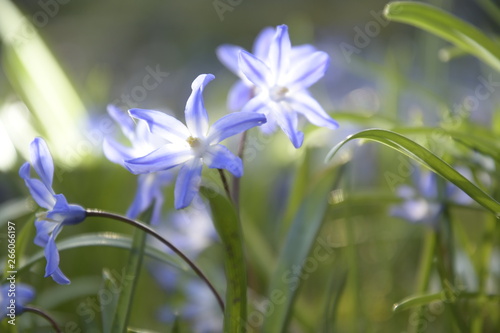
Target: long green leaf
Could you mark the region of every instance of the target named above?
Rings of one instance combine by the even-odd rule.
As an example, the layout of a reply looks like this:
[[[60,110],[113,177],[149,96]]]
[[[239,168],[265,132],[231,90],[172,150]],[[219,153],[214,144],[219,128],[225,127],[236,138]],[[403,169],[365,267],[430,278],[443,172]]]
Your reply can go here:
[[[335,146],[327,155],[326,160],[330,160],[342,146],[351,141],[357,139],[365,139],[374,141],[388,146],[401,153],[426,166],[436,173],[454,184],[465,192],[474,200],[487,209],[491,211],[498,217],[500,217],[500,203],[495,200],[489,195],[468,180],[444,161],[427,149],[410,139],[404,136],[394,132],[380,129],[368,129],[352,135]]]
[[[244,255],[243,240],[239,217],[234,207],[228,199],[220,194],[202,186],[201,192],[209,201],[213,217],[214,225],[218,233],[224,247],[225,257],[225,269],[227,282],[225,311],[224,318],[224,332],[231,333],[246,332],[247,303],[247,279],[246,260]]]
[[[500,45],[495,42],[473,26],[450,14],[436,7],[427,4],[416,2],[402,1],[389,3],[385,8],[384,15],[390,20],[409,24],[427,31],[436,35],[452,43],[464,51],[477,57],[500,72]]]
[[[265,318],[262,332],[285,332],[297,291],[302,281],[300,272],[311,249],[315,243],[317,234],[322,224],[323,219],[328,206],[328,195],[332,188],[334,179],[339,175],[334,172],[330,172],[323,177],[309,193],[304,199],[296,214],[292,223],[274,273],[271,280],[268,295],[268,299],[274,305],[274,310],[269,316]]]
[[[103,232],[99,233],[89,233],[67,238],[57,242],[57,246],[59,252],[82,247],[93,246],[115,247],[129,250],[131,248],[132,240],[130,236],[109,232]],[[163,262],[183,270],[184,271],[189,271],[189,267],[182,261],[176,257],[163,252],[154,247],[148,246],[146,248],[146,255],[152,258]],[[37,252],[33,255],[22,261],[18,271],[25,270],[35,263],[44,258],[44,251],[42,250]]]
[[[98,294],[100,302],[101,315],[102,321],[102,329],[103,333],[112,332],[112,326],[115,313],[117,307],[118,297],[115,297],[116,290],[120,290],[120,283],[113,276],[109,270],[103,269],[102,277],[103,279],[101,289],[108,292],[114,296],[109,300],[104,298],[105,292]]]

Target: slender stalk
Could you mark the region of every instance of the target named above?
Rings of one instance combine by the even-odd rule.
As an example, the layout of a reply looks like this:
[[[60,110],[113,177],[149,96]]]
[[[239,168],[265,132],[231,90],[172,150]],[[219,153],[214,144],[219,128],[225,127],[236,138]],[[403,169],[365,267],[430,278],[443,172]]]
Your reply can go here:
[[[56,332],[57,333],[62,333],[62,331],[56,322],[49,314],[38,308],[33,307],[29,306],[25,306],[24,308],[23,306],[24,312],[30,312],[42,317],[48,321]]]
[[[236,208],[239,209],[240,189],[240,178],[236,177],[233,176],[232,189],[232,196],[233,204],[234,202]],[[241,134],[239,145],[238,148],[238,157],[243,161],[245,147],[247,135],[247,131],[246,131]]]
[[[180,250],[150,227],[139,222],[114,213],[106,212],[98,210],[86,210],[86,217],[100,217],[107,218],[115,220],[126,223],[135,227],[151,235],[157,239],[169,248],[186,262],[193,270],[205,283],[209,287],[213,294],[216,298],[222,311],[224,312],[224,303],[221,297],[218,293],[215,288],[204,274],[196,265],[193,261],[192,261],[183,253]]]
[[[419,273],[418,277],[417,282],[416,294],[422,294],[426,293],[429,286],[430,276],[431,276],[434,257],[437,244],[437,235],[436,230],[432,229],[427,231],[425,235],[423,248],[419,266]],[[421,321],[425,320],[425,306],[420,306],[413,312],[417,314],[418,324],[416,325],[410,320],[408,332],[412,333],[417,332],[421,329],[420,324]]]
[[[222,169],[218,169],[218,171],[222,181],[224,189],[229,200],[233,199],[232,198],[228,183],[227,179],[223,170]]]

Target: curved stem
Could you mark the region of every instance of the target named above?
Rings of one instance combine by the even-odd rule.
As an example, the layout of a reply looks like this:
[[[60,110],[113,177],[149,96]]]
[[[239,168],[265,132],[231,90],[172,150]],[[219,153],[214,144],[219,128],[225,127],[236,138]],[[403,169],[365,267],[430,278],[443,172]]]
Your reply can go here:
[[[55,321],[49,314],[38,308],[33,307],[29,306],[23,306],[24,312],[30,312],[40,316],[47,320],[51,325],[57,333],[62,333],[62,331],[59,327],[57,323]]]
[[[180,250],[150,227],[139,222],[125,217],[117,214],[102,211],[98,210],[86,210],[86,217],[100,217],[112,219],[126,223],[135,227],[151,235],[157,239],[169,248],[186,262],[193,270],[206,284],[210,289],[216,298],[221,309],[224,313],[224,303],[221,297],[218,293],[215,288],[204,274],[196,265],[193,261],[192,261],[183,253]]]

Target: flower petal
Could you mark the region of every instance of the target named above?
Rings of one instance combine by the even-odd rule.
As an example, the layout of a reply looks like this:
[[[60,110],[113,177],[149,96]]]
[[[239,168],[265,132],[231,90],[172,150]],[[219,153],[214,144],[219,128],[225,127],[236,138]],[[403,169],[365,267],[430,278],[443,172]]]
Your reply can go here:
[[[258,126],[266,122],[266,118],[263,114],[251,112],[236,112],[224,116],[215,122],[210,129],[209,133],[207,137],[207,142],[210,144],[218,143],[223,140],[227,138],[245,131],[253,127]]]
[[[253,87],[246,84],[243,80],[239,80],[232,86],[228,94],[228,101],[227,105],[229,110],[234,112],[235,111],[240,111],[247,102],[254,97],[254,91]]]
[[[230,172],[237,177],[241,177],[243,174],[243,164],[241,159],[233,154],[229,149],[222,145],[212,145],[204,158],[205,163],[207,164],[209,168],[225,169]]]
[[[70,284],[70,280],[66,277],[59,267],[57,267],[57,268],[51,275],[52,279],[57,283],[63,285],[65,285]]]
[[[201,183],[201,178],[202,164],[201,159],[195,158],[190,161],[184,164],[180,170],[178,176],[175,186],[174,194],[175,196],[174,204],[176,209],[181,209],[187,207],[191,202],[198,191]]]
[[[298,60],[287,74],[285,79],[287,88],[289,89],[290,93],[307,88],[319,80],[324,74],[329,64],[329,56],[324,52],[314,52]]]
[[[123,166],[125,160],[131,159],[135,157],[133,154],[134,149],[125,146],[119,143],[111,137],[105,137],[103,143],[103,151],[106,158],[112,162],[116,163]]]
[[[313,45],[307,44],[302,44],[304,45],[293,46],[291,49],[291,53],[290,55],[291,59],[291,63],[295,63],[304,57],[317,51],[317,50]]]
[[[246,103],[240,112],[260,112],[266,114],[270,111],[269,104],[270,103],[272,103],[267,93],[261,93],[256,96]]]
[[[263,60],[266,60],[269,54],[270,45],[276,32],[276,29],[272,27],[267,27],[262,30],[256,38],[253,47],[252,51],[255,56]]]
[[[294,94],[293,98],[289,98],[288,100],[292,109],[297,112],[303,115],[313,124],[317,126],[326,127],[331,129],[335,129],[339,126],[337,122],[330,117],[324,110],[318,102],[306,92],[298,92]]]
[[[275,81],[272,85],[279,84],[289,68],[290,64],[291,46],[290,40],[288,32],[288,27],[285,25],[281,25],[277,27],[275,35],[270,45],[268,62],[269,62],[271,70],[275,76]]]
[[[161,209],[163,202],[163,197],[162,188],[171,182],[173,178],[173,175],[171,171],[161,171],[159,172],[140,175],[138,178],[138,186],[134,200],[127,212],[127,217],[134,219],[147,210],[154,200],[153,215],[151,219],[151,223],[154,224],[160,220],[161,213]]]
[[[50,235],[54,230],[57,227],[58,223],[48,221],[44,220],[36,220],[35,223],[36,231],[36,235],[34,241],[36,245],[41,247],[45,247],[50,237]]]
[[[201,74],[192,82],[192,92],[186,104],[185,114],[187,126],[190,132],[198,138],[202,138],[206,136],[209,127],[207,111],[204,106],[203,95],[202,95],[204,87],[212,80],[215,78],[212,74]]]
[[[235,74],[235,75],[240,76],[240,71],[238,65],[238,54],[244,48],[234,45],[229,44],[225,44],[220,46],[216,50],[216,54],[220,62]]]
[[[297,113],[291,110],[283,109],[286,107],[284,103],[280,103],[282,104],[274,111],[274,115],[276,118],[278,124],[283,131],[288,136],[295,148],[300,148],[303,142],[304,136],[302,132],[297,129],[298,124]]]
[[[62,225],[60,223],[54,230],[49,238],[44,251],[47,262],[46,267],[45,273],[45,277],[52,275],[56,271],[59,266],[60,259],[58,250],[55,241],[56,238],[62,229]]]
[[[53,177],[54,171],[54,166],[51,154],[45,141],[41,138],[35,138],[32,142],[30,146],[30,159],[34,169],[37,173],[42,181],[48,189],[52,188]]]
[[[135,124],[132,118],[125,112],[115,105],[109,104],[107,107],[107,111],[111,118],[119,124],[121,130],[126,137],[131,141],[133,140],[135,135],[134,132]]]
[[[191,135],[187,127],[182,122],[175,118],[160,111],[140,109],[132,109],[128,111],[132,117],[146,121],[151,132],[160,136],[173,143],[181,142],[185,142],[187,138]]]
[[[125,161],[125,167],[134,174],[138,174],[161,171],[169,169],[187,161],[193,157],[193,153],[189,146],[188,147],[185,141],[185,145],[169,144],[165,145],[142,157],[137,158]]]
[[[37,179],[31,178],[29,177],[30,164],[27,162],[20,167],[19,173],[20,177],[24,179],[25,183],[29,190],[31,195],[36,202],[39,206],[49,210],[54,206],[56,201],[52,192],[48,189],[44,183]]]
[[[243,50],[239,55],[239,67],[242,72],[247,79],[254,84],[258,86],[265,87],[269,87],[268,83],[270,79],[271,75],[271,71],[267,65],[260,59],[249,53]]]

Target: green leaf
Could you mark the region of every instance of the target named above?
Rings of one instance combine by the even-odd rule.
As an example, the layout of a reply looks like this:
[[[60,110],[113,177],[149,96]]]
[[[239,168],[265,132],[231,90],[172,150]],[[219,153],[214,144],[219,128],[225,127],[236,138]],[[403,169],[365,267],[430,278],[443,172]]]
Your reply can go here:
[[[468,180],[444,161],[430,151],[409,138],[394,132],[380,129],[368,129],[352,135],[335,146],[327,155],[326,160],[330,160],[346,143],[356,139],[365,139],[381,143],[401,153],[426,166],[439,175],[452,183],[461,189],[466,193],[474,200],[487,209],[491,211],[498,217],[500,217],[500,203],[495,200],[489,195]]]
[[[246,261],[243,248],[243,240],[239,217],[232,203],[224,196],[203,186],[200,191],[209,201],[213,217],[214,225],[224,246],[226,281],[227,286],[226,291],[226,299],[224,319],[224,332],[229,333],[245,332],[247,312],[247,276]]]
[[[317,238],[316,236],[322,224],[328,205],[328,195],[332,189],[334,180],[338,177],[341,172],[330,172],[318,180],[315,185],[305,197],[300,206],[291,225],[291,226],[271,280],[268,295],[268,299],[274,306],[274,310],[269,316],[265,318],[262,332],[285,332],[292,308],[293,303],[302,280],[297,272],[302,269],[303,265]]]
[[[110,301],[108,297],[104,297],[105,293],[106,292],[98,293],[100,303],[102,322],[102,328],[104,333],[112,332],[112,326],[115,313],[117,306],[118,297],[115,297],[116,291],[120,289],[119,284],[108,269],[103,269],[102,279],[103,278],[101,290],[108,291],[112,296]]]
[[[141,230],[136,229],[133,238],[131,250],[129,253],[128,261],[125,273],[120,284],[122,288],[120,292],[116,306],[115,314],[112,327],[111,332],[125,332],[127,329],[133,305],[133,301],[140,274],[142,268],[142,264],[145,252],[146,244],[147,234]],[[154,201],[147,210],[140,215],[139,219],[143,221],[150,221],[154,207]]]
[[[500,46],[475,27],[452,15],[440,9],[430,5],[422,3],[405,1],[389,3],[385,8],[384,15],[390,20],[409,24],[427,31],[436,35],[452,43],[464,51],[477,57],[500,72]]]
[[[413,296],[408,297],[397,303],[393,305],[393,311],[400,311],[405,310],[410,308],[422,306],[436,301],[440,301],[445,299],[443,291],[438,293],[429,294]]]
[[[130,236],[109,232],[102,232],[100,233],[89,233],[67,238],[57,242],[57,246],[59,252],[71,249],[90,246],[101,246],[121,248],[129,250],[131,248],[132,240]],[[189,271],[189,267],[182,261],[178,257],[167,254],[154,247],[148,246],[146,249],[146,254],[153,259],[155,259],[178,268],[184,271]],[[44,251],[41,250],[21,262],[18,272],[22,271],[28,268],[33,264],[44,258]]]

